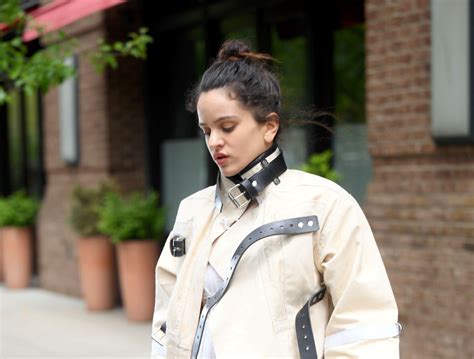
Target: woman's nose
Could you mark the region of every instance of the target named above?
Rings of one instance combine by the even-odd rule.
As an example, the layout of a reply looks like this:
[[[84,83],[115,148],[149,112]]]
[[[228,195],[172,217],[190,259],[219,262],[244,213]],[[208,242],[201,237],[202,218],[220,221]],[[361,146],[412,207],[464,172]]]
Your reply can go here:
[[[223,140],[221,136],[215,131],[212,131],[209,136],[208,141],[208,146],[213,149],[220,147],[223,145]]]

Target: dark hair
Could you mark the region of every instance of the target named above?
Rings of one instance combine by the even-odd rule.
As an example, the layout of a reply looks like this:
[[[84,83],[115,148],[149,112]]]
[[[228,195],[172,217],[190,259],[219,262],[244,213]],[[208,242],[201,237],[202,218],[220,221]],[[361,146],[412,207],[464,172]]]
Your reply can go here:
[[[197,102],[201,93],[216,89],[225,88],[229,89],[230,95],[234,97],[252,113],[257,122],[265,122],[265,118],[269,113],[274,112],[280,115],[281,107],[281,93],[280,84],[276,74],[272,71],[271,64],[275,61],[270,55],[261,53],[251,52],[249,47],[244,41],[238,40],[229,40],[223,43],[216,59],[204,73],[200,81],[191,92],[188,99],[187,108],[192,112],[196,112]]]

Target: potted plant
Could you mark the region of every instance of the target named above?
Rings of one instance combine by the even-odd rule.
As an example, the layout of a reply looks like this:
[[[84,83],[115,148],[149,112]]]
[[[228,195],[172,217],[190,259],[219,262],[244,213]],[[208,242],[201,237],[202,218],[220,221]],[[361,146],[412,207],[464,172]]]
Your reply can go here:
[[[2,227],[0,227],[0,281],[3,281],[4,279],[4,271],[3,266],[4,268],[3,261],[3,248],[2,231]],[[0,198],[0,202],[4,199]],[[0,205],[1,207],[1,203]]]
[[[115,185],[111,182],[104,182],[94,188],[85,188],[78,186],[73,190],[72,197],[72,202],[69,219],[70,225],[79,236],[77,243],[77,248],[81,289],[88,310],[105,310],[113,308],[116,304],[118,297],[118,289],[115,254],[115,248],[108,238],[98,229],[99,215],[99,208],[103,203],[106,195],[116,190]]]
[[[164,215],[164,209],[158,206],[158,195],[155,191],[147,195],[136,192],[127,197],[123,197],[116,193],[107,195],[104,204],[100,209],[99,230],[109,235],[113,243],[117,244],[120,286],[122,298],[127,316],[129,320],[144,321],[152,319],[154,304],[154,270],[159,254],[159,242],[162,238],[165,220]]]
[[[38,201],[30,197],[23,191],[19,191],[0,201],[0,223],[3,248],[3,267],[6,286],[10,288],[24,288],[30,285],[32,273],[33,247],[33,228],[38,210],[39,206]]]

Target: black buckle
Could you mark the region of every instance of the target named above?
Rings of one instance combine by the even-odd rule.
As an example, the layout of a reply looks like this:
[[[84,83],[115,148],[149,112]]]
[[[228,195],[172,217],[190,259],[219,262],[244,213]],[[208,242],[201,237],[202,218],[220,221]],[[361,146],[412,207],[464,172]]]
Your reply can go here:
[[[171,238],[170,242],[170,246],[171,254],[175,257],[180,257],[184,255],[185,253],[185,238],[180,235],[176,235]]]

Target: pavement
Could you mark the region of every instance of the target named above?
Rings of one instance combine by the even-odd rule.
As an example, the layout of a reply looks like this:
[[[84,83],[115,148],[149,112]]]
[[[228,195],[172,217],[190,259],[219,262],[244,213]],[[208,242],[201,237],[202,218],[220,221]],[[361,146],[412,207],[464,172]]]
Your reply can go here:
[[[123,308],[119,307],[109,311],[91,312],[86,310],[85,305],[82,299],[56,293],[39,288],[9,289],[0,283],[0,359],[21,359],[25,358],[44,359],[104,359],[108,358],[133,359],[150,358],[151,341],[150,337],[151,329],[151,322],[132,322],[127,320]]]

